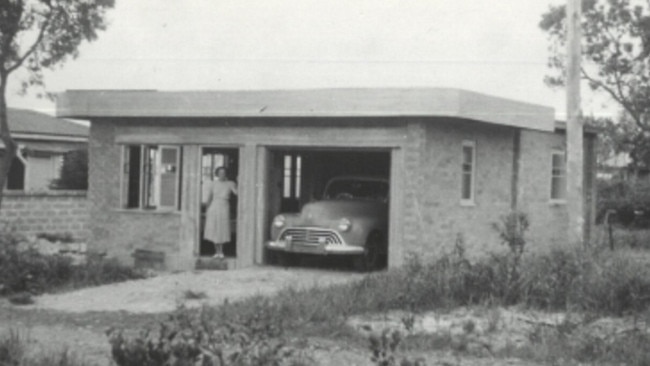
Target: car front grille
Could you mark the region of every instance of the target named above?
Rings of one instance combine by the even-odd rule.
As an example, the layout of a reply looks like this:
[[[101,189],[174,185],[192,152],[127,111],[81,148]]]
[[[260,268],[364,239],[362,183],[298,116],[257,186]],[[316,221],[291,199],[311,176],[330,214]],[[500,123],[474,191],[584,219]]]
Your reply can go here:
[[[279,240],[290,240],[293,244],[304,245],[335,244],[342,244],[343,242],[340,236],[334,230],[315,228],[286,228],[281,234]]]

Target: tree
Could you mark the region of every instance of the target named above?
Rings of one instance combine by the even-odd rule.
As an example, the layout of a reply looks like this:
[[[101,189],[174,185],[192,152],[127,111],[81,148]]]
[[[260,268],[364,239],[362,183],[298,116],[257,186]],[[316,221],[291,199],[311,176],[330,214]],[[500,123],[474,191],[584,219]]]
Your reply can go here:
[[[650,1],[610,0],[582,0],[581,28],[582,32],[582,57],[585,62],[581,68],[582,79],[587,81],[590,87],[596,91],[601,91],[612,97],[641,130],[650,132]],[[548,64],[553,73],[545,78],[548,84],[554,86],[563,86],[565,81],[566,6],[551,6],[542,17],[540,27],[548,33],[551,53]]]
[[[43,70],[53,69],[61,65],[70,58],[77,58],[79,46],[85,41],[96,40],[98,31],[106,28],[106,12],[114,6],[114,0],[0,0],[0,139],[4,145],[4,150],[0,160],[0,187],[4,187],[12,161],[16,155],[17,147],[11,136],[8,123],[6,98],[7,86],[10,75],[19,70],[25,70],[27,77],[22,83],[23,90],[36,85],[43,85]],[[2,201],[2,194],[0,194],[0,205]]]
[[[88,186],[88,153],[87,149],[81,149],[68,152],[63,157],[63,161],[60,178],[52,182],[52,188],[56,189],[75,190],[86,190]]]

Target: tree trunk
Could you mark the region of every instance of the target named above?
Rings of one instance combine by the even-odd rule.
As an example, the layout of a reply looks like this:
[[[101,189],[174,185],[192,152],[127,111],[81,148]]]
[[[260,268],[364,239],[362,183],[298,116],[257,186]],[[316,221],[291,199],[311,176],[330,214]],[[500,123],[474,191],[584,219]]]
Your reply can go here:
[[[11,132],[9,128],[8,117],[8,109],[6,101],[6,94],[8,78],[8,74],[3,72],[0,75],[0,140],[3,144],[2,150],[2,154],[0,158],[0,208],[2,203],[3,194],[12,162],[16,155],[17,147],[11,136]]]

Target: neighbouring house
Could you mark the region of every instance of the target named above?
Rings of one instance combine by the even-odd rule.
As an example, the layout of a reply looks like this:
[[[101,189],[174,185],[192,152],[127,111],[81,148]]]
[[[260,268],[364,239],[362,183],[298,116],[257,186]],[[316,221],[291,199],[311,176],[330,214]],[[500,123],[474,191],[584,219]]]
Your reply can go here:
[[[59,177],[64,154],[70,151],[87,148],[89,128],[81,124],[57,118],[35,111],[9,108],[8,113],[8,118],[11,134],[18,146],[17,156],[14,160],[9,174],[6,188],[10,191],[22,191],[29,192],[49,190],[51,182]]]
[[[266,262],[263,243],[268,240],[272,219],[280,212],[298,210],[302,205],[318,198],[328,178],[343,175],[371,175],[389,180],[388,266],[400,266],[410,252],[425,258],[451,251],[461,235],[468,254],[478,256],[503,248],[491,224],[515,208],[530,216],[529,247],[537,248],[566,243],[567,225],[565,143],[565,126],[554,119],[554,109],[457,89],[435,88],[391,89],[343,89],[176,92],[140,91],[66,91],[57,98],[57,116],[90,120],[89,154],[90,249],[104,251],[128,264],[137,250],[161,253],[166,269],[190,269],[206,251],[202,236],[204,213],[201,203],[201,188],[217,166],[225,166],[238,184],[237,204],[233,205],[233,240],[226,254],[232,256],[231,265],[238,268]],[[594,213],[595,133],[585,132],[585,206],[589,233]]]
[[[20,234],[28,235],[49,234],[62,234],[69,235],[76,239],[82,239],[87,237],[88,206],[85,191],[64,191],[51,189],[51,182],[59,178],[64,155],[72,150],[87,149],[89,127],[81,124],[29,110],[9,108],[8,113],[8,121],[12,136],[18,146],[17,155],[11,166],[3,196],[2,207],[0,211],[0,220],[7,223]],[[4,148],[0,145],[0,151]]]

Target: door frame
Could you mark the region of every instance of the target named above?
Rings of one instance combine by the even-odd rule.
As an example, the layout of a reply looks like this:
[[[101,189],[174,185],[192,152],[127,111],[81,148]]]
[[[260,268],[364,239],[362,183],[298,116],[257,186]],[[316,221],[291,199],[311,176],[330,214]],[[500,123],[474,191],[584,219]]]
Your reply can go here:
[[[202,181],[202,164],[203,150],[206,148],[212,149],[237,150],[238,157],[237,158],[238,171],[237,182],[238,195],[237,204],[236,230],[239,232],[239,230],[243,209],[242,205],[244,201],[240,198],[241,192],[241,183],[239,178],[241,175],[243,145],[237,144],[200,144],[198,147],[197,167],[196,168],[198,173],[195,185],[196,190],[197,188],[197,194],[195,198],[197,205],[195,214],[198,219],[194,224],[194,237],[193,254],[195,258],[199,258],[201,256],[200,252],[202,236],[201,229],[201,211],[202,189],[201,185]],[[239,249],[241,241],[241,237],[238,232],[236,236],[235,246],[237,249],[237,254],[234,259],[240,257]]]

